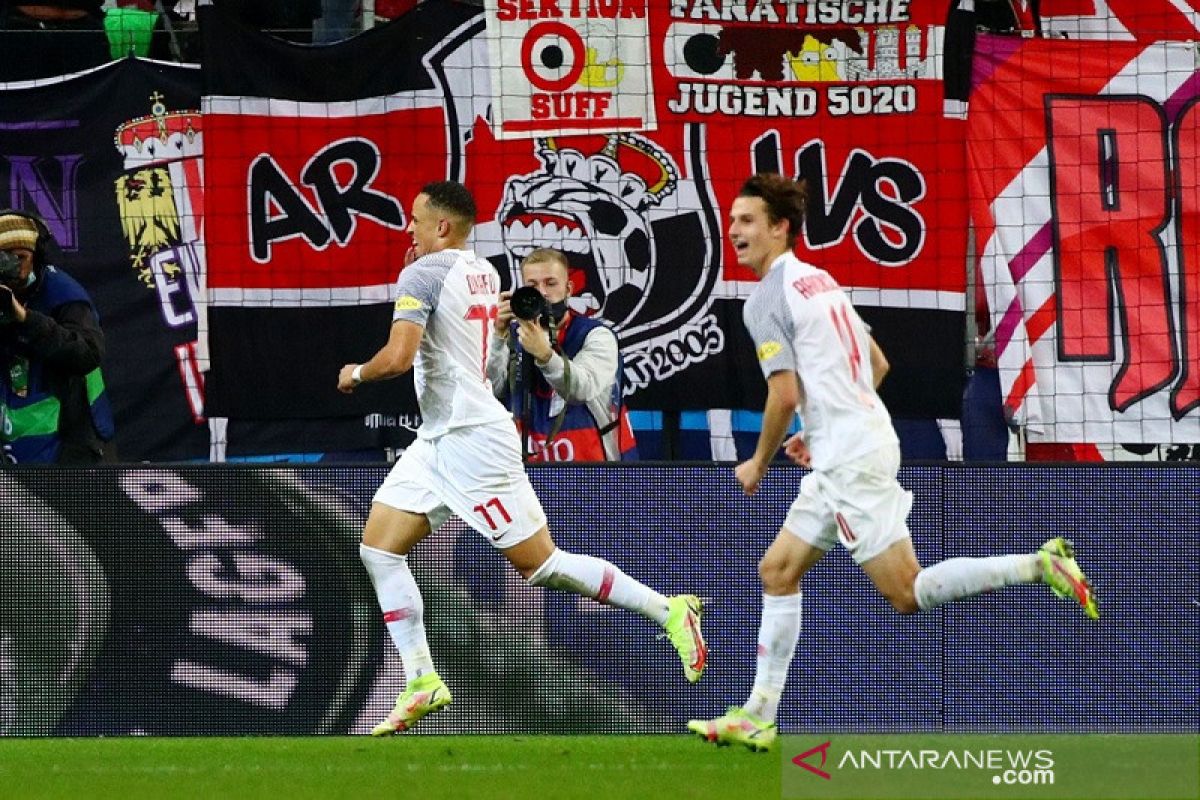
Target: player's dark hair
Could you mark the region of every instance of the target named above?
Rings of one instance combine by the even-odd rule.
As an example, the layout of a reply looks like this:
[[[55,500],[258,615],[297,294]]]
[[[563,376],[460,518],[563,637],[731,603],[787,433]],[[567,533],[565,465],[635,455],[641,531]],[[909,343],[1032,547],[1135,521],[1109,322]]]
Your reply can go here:
[[[465,231],[469,231],[474,224],[476,217],[476,206],[473,198],[469,191],[460,183],[453,181],[440,181],[426,184],[420,191],[427,196],[429,205],[458,219]]]
[[[774,173],[759,173],[746,180],[739,191],[739,197],[755,197],[763,199],[767,212],[769,221],[773,224],[786,219],[789,224],[787,244],[792,247],[802,228],[808,205],[807,183],[803,180],[793,180]]]

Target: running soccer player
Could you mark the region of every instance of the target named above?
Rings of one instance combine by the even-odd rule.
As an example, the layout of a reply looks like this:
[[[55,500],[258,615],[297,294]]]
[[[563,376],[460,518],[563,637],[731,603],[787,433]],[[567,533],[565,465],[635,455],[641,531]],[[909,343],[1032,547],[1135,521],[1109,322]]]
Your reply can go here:
[[[984,558],[952,558],[923,569],[916,558],[906,522],[913,497],[896,482],[901,454],[890,416],[876,392],[889,364],[838,283],[824,270],[800,260],[792,252],[805,215],[804,185],[774,174],[758,174],[745,182],[732,206],[729,235],[739,263],[753,269],[760,281],[744,305],[743,314],[769,388],[755,455],[735,468],[735,476],[747,495],[754,494],[798,409],[805,428],[785,443],[785,453],[799,464],[811,467],[777,535],[758,565],[764,590],[754,685],[746,702],[715,719],[690,721],[687,729],[716,744],[738,743],[758,751],[770,749],[776,737],[776,712],[799,637],[801,614],[800,578],[839,540],[895,610],[906,615],[1008,585],[1045,582],[1057,596],[1073,598],[1091,620],[1099,618],[1094,591],[1073,557],[1071,542],[1053,537],[1035,553]]]
[[[477,213],[474,200],[462,184],[448,181],[426,184],[413,203],[408,231],[413,236],[412,262],[399,275],[388,343],[366,362],[341,367],[337,389],[350,394],[362,383],[393,378],[413,369],[422,422],[413,445],[406,449],[374,496],[359,553],[373,584],[388,628],[402,661],[407,683],[390,714],[371,731],[380,736],[408,730],[423,717],[450,704],[451,693],[434,668],[424,628],[422,596],[407,563],[407,553],[454,513],[482,535],[533,585],[564,590],[636,612],[662,625],[681,659],[687,681],[696,682],[705,668],[707,649],[700,627],[701,601],[693,595],[664,596],[632,578],[606,560],[559,550],[552,541],[545,514],[523,468],[518,435],[507,410],[495,397],[486,376],[488,341],[498,310],[500,279],[493,266],[466,246]]]

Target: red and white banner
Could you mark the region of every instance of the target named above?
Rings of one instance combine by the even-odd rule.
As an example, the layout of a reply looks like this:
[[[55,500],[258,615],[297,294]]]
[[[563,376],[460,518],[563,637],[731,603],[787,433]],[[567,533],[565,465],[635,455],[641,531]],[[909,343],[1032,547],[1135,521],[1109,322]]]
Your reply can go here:
[[[1079,39],[1130,40],[1146,43],[1162,40],[1178,40],[1195,39],[1200,31],[1200,3],[1195,0],[1040,0],[1041,28],[1047,37]],[[1032,0],[1023,0],[1020,10],[1028,16],[1031,12]]]
[[[589,132],[652,130],[655,126],[647,0],[485,0],[487,40],[491,65],[492,113],[498,138],[521,138]]]
[[[212,366],[208,389],[209,414],[238,420],[357,419],[356,442],[374,441],[375,421],[405,417],[416,412],[411,385],[400,380],[348,398],[336,390],[334,375],[346,361],[366,359],[383,344],[391,317],[392,289],[411,239],[405,234],[412,200],[426,183],[456,176],[462,168],[461,143],[477,115],[469,95],[458,105],[438,78],[474,85],[472,43],[482,29],[478,10],[455,3],[431,3],[380,29],[327,48],[298,48],[243,25],[217,8],[203,7],[200,22],[205,48],[205,155],[208,340]]]
[[[652,41],[662,56],[655,61],[659,127],[653,138],[680,166],[675,202],[714,209],[714,256],[719,262],[718,296],[745,296],[754,276],[739,265],[723,233],[727,213],[744,179],[757,172],[771,171],[806,179],[810,190],[810,208],[796,249],[800,257],[827,268],[845,286],[897,369],[883,388],[888,406],[899,417],[959,416],[965,295],[966,226],[963,121],[944,118],[941,64],[945,9],[938,4],[897,1],[870,3],[709,3],[702,0],[655,3],[651,20]]]
[[[411,200],[424,182],[449,178],[468,185],[479,209],[471,245],[510,282],[534,247],[559,247],[570,260],[573,311],[602,319],[619,334],[631,404],[653,409],[762,407],[763,383],[740,317],[752,280],[725,243],[726,216],[741,183],[757,171],[774,171],[806,179],[814,196],[799,248],[802,256],[829,268],[850,291],[893,364],[884,397],[897,417],[958,417],[962,392],[966,245],[963,121],[944,119],[939,68],[942,27],[935,10],[905,2],[721,5],[699,2],[544,2],[493,7],[509,34],[484,28],[485,14],[459,3],[428,0],[390,26],[327,48],[287,49],[216,14],[206,18],[206,166],[213,366],[209,403],[234,418],[277,411],[319,417],[350,407],[328,380],[333,365],[371,355],[367,343],[387,325],[357,314],[380,310],[408,242],[402,230]],[[527,94],[546,81],[563,80],[565,94],[613,90],[641,102],[636,124],[524,127],[516,138],[504,123],[520,118],[490,91],[488,47],[530,41],[541,67],[520,79]],[[577,26],[585,46],[536,37],[546,20]],[[613,55],[590,40],[605,24],[636,40]],[[391,56],[404,66],[380,74],[372,50],[386,35]],[[293,370],[284,353],[290,347],[304,352],[310,368]],[[498,61],[507,70],[521,64],[521,53]],[[584,60],[569,69],[558,59],[572,54]]]
[[[992,316],[1005,405],[1015,421],[1028,426],[1030,441],[1118,443],[1200,442],[1200,94],[1194,45],[1181,43],[1081,42],[980,37],[975,73],[982,78],[971,97],[968,149],[973,213]]]
[[[346,103],[307,103],[261,98],[205,96],[204,115],[208,137],[208,297],[213,306],[252,306],[355,305],[388,302],[399,268],[396,241],[409,222],[404,206],[429,179],[429,173],[412,169],[412,162],[397,156],[421,141],[424,158],[444,162],[447,122],[441,96],[410,93]]]
[[[806,178],[814,195],[798,254],[831,270],[843,285],[865,290],[866,304],[963,310],[965,240],[963,123],[943,118],[941,67],[944,9],[910,2],[778,4],[735,3],[721,6],[719,14],[703,0],[672,3],[653,19],[664,56],[655,84],[660,87],[660,123],[669,132],[690,124],[705,127],[706,166],[715,201],[726,210],[744,179],[757,171],[774,171]],[[737,267],[733,252],[726,242],[723,258],[726,279],[753,280],[750,271]]]

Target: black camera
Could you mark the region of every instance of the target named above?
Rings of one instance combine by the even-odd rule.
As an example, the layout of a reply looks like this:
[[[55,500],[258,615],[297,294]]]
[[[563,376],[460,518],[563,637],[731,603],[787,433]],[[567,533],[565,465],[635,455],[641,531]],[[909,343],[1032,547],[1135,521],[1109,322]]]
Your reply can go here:
[[[21,269],[22,261],[20,257],[6,250],[0,250],[0,283],[15,284],[21,280]]]
[[[542,320],[543,325],[548,324],[550,313],[549,304],[543,296],[536,288],[529,286],[522,286],[513,292],[510,299],[510,306],[515,317],[528,321]]]

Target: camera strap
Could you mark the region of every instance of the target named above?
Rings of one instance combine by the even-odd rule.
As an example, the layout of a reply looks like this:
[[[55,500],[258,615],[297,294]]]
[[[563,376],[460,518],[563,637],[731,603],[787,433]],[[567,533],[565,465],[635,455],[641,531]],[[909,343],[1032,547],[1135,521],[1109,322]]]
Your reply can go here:
[[[547,449],[551,445],[561,430],[568,407],[569,407],[564,398],[563,406],[556,418],[547,437],[546,444]],[[569,391],[570,381],[570,360],[560,353],[564,363],[564,384]]]
[[[531,431],[530,429],[532,368],[529,355],[516,343],[515,329],[510,335],[509,348],[509,363],[507,378],[508,398],[517,397],[518,382],[522,387],[521,408],[517,412],[521,430],[521,451],[522,461],[528,460]]]
[[[518,382],[518,371],[524,368],[524,374],[520,376],[522,387],[522,410],[521,414],[523,459],[529,455],[529,445],[532,435],[532,422],[529,418],[532,394],[534,390],[534,373],[537,369],[535,362],[530,354],[517,346],[515,342],[510,342],[510,365],[507,378],[509,397],[515,396]],[[563,358],[564,366],[564,374],[563,381],[565,389],[569,394],[571,379],[571,362],[562,351],[557,340],[557,330],[552,319],[549,332],[552,350]],[[561,432],[569,406],[564,399],[563,406],[555,418],[547,435],[544,447],[549,448]]]

